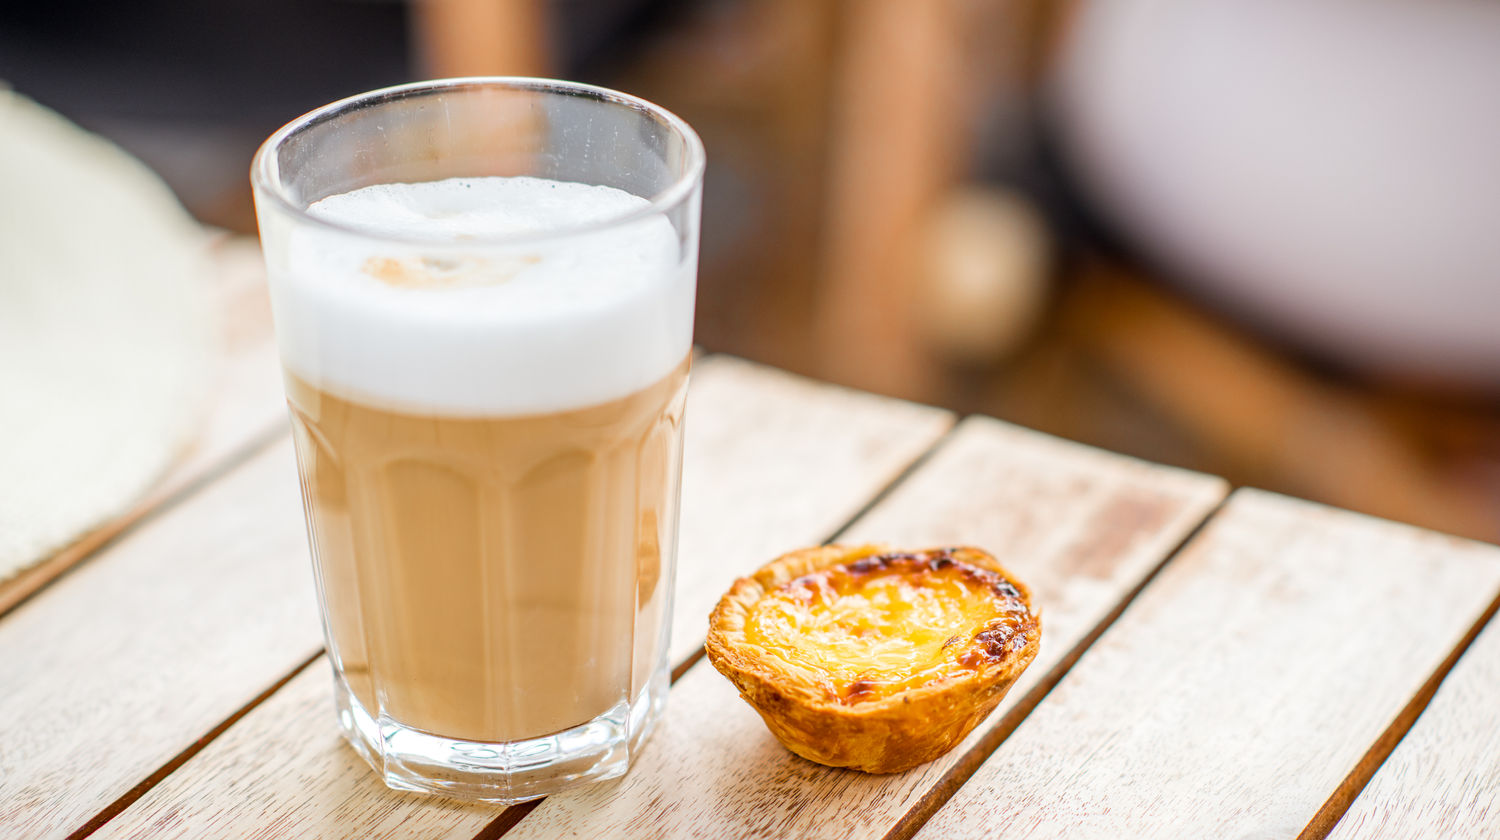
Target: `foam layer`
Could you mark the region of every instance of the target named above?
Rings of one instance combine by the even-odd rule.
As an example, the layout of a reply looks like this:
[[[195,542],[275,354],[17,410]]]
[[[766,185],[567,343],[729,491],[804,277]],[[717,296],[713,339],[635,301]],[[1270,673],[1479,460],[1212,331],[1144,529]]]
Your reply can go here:
[[[283,363],[306,383],[351,400],[414,413],[466,416],[522,415],[579,408],[623,397],[666,376],[690,352],[696,254],[684,251],[669,220],[658,214],[600,231],[547,238],[523,245],[483,245],[474,239],[566,229],[623,216],[646,206],[646,200],[612,188],[530,178],[491,177],[374,186],[320,200],[308,212],[369,233],[362,236],[303,225],[291,234],[284,260],[271,259],[273,306]],[[396,235],[423,243],[381,241],[381,235]]]

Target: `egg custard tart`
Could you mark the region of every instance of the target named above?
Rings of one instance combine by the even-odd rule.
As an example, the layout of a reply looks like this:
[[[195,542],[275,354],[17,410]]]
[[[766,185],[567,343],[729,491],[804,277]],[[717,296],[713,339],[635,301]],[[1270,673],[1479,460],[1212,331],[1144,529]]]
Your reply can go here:
[[[827,546],[788,553],[735,583],[713,611],[706,643],[707,658],[760,714],[771,731],[791,752],[818,763],[876,773],[899,772],[934,759],[954,747],[992,711],[1039,651],[1040,617],[1031,609],[1029,591],[988,554],[976,548],[944,548],[901,553],[878,546]]]

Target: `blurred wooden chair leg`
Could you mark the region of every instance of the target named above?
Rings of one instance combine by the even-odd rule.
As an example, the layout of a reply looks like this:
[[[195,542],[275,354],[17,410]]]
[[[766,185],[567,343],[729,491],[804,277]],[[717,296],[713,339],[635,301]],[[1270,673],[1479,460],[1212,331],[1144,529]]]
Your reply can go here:
[[[829,379],[867,389],[919,399],[931,397],[936,364],[924,351],[913,321],[914,250],[924,211],[955,178],[962,125],[958,118],[961,64],[953,47],[959,13],[951,0],[912,3],[907,0],[872,0],[845,5],[843,51],[835,66],[822,286],[815,325],[823,372]]]
[[[1002,97],[1016,98],[1024,68],[1020,57],[1025,8],[1015,0],[864,0],[842,4],[840,50],[834,68],[821,290],[815,321],[824,376],[864,388],[931,402],[944,394],[949,375],[943,358],[998,352],[1011,342],[983,337],[985,312],[966,313],[967,336],[956,344],[928,321],[960,297],[988,303],[990,310],[1004,309],[1001,298],[1013,298],[1008,254],[966,277],[949,276],[953,257],[984,259],[999,252],[966,236],[980,222],[1008,213],[965,200],[966,192],[953,189],[969,175],[982,113]],[[935,274],[956,284],[940,291],[928,288]],[[1002,317],[994,325],[998,334],[1009,330]],[[988,272],[996,282],[971,283]]]
[[[1224,474],[1350,509],[1401,520],[1452,533],[1490,540],[1500,539],[1500,530],[1489,500],[1455,483],[1442,467],[1380,415],[1378,400],[1352,389],[1322,381],[1198,311],[1120,270],[1097,266],[1085,272],[1086,280],[1063,315],[1075,340],[1120,381],[1202,443],[1222,462]]]
[[[550,66],[547,18],[543,0],[414,0],[410,7],[415,52],[421,73],[430,78],[491,75],[545,76]]]

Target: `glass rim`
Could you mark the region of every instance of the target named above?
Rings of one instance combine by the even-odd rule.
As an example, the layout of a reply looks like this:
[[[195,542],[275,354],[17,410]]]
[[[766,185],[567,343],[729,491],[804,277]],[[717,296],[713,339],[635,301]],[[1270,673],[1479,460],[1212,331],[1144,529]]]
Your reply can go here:
[[[466,238],[462,244],[467,246],[513,244],[580,235],[611,229],[667,212],[691,194],[701,180],[707,163],[703,142],[687,122],[670,111],[643,98],[600,86],[564,80],[517,76],[476,76],[426,80],[379,88],[337,100],[297,116],[269,136],[256,151],[251,164],[250,179],[254,190],[300,221],[329,230],[370,239],[436,246],[450,243],[396,233],[378,232],[313,215],[286,194],[274,152],[296,133],[380,99],[465,87],[491,87],[586,96],[595,100],[644,111],[672,128],[684,140],[688,166],[666,188],[649,197],[647,205],[620,215],[576,225],[531,232]]]

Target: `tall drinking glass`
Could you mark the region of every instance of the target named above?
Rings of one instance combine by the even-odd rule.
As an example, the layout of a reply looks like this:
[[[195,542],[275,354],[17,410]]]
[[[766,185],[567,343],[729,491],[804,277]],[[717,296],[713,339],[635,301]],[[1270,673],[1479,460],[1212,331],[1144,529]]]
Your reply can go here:
[[[672,114],[634,97],[580,84],[522,78],[474,78],[420,83],[375,91],[314,110],[275,133],[256,155],[252,176],[339,723],[350,744],[395,788],[510,803],[622,774],[665,705],[685,393],[690,360],[703,152],[694,131]]]

